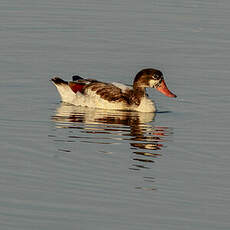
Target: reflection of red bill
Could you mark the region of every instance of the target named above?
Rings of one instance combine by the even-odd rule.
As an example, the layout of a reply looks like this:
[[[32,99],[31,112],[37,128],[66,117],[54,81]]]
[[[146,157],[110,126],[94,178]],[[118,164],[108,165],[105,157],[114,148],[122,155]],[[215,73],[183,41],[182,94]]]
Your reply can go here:
[[[170,91],[167,86],[164,80],[162,80],[161,84],[156,89],[160,92],[166,96],[171,97],[175,97],[173,98],[178,97]]]

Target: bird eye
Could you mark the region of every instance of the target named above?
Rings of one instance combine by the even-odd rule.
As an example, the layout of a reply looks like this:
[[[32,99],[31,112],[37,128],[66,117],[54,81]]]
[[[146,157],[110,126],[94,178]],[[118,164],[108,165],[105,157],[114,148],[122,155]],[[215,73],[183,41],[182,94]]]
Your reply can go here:
[[[156,74],[154,74],[153,77],[153,79],[158,80],[162,79],[160,78],[162,77]]]

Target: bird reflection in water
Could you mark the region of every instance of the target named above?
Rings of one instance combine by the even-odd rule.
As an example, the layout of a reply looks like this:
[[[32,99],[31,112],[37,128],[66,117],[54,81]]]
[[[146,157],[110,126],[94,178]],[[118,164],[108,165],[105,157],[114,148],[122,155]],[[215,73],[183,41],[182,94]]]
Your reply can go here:
[[[56,115],[52,117],[52,120],[56,122],[58,128],[81,129],[81,132],[89,134],[85,137],[81,135],[70,135],[69,139],[81,139],[80,141],[85,143],[108,144],[116,144],[125,141],[129,143],[132,154],[132,162],[129,168],[131,170],[138,171],[142,169],[148,169],[152,167],[151,165],[155,162],[155,158],[158,158],[161,154],[158,152],[164,147],[164,143],[168,141],[167,138],[171,133],[171,129],[167,127],[157,127],[153,125],[155,117],[155,113],[145,113],[126,111],[103,110],[90,108],[73,106],[68,104],[62,103],[56,112]],[[144,177],[144,180],[148,182],[154,182],[154,177]],[[135,187],[138,189],[142,189],[144,187]],[[151,190],[155,190],[152,187]]]

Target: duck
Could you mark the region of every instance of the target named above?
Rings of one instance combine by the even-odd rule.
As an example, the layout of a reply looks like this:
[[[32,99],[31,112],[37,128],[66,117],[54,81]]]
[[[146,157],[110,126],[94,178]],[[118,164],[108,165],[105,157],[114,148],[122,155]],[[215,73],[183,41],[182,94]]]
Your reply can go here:
[[[89,78],[83,78],[77,75],[72,76],[72,81],[66,81],[58,77],[53,77],[51,80],[56,87],[61,97],[62,102],[63,102],[78,106],[84,106],[94,108],[104,109],[121,110],[131,111],[148,112],[155,112],[157,111],[155,103],[148,96],[146,92],[146,88],[153,88],[165,95],[165,96],[173,98],[178,97],[169,90],[164,80],[163,73],[159,70],[152,68],[146,68],[138,72],[135,77],[132,85],[126,85],[121,83],[115,82],[110,83],[104,82]]]

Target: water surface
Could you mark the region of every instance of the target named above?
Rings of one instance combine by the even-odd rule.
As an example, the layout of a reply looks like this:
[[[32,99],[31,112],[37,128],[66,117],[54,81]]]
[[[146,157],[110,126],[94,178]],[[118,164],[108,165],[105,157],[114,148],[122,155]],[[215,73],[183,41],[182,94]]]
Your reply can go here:
[[[0,223],[2,229],[20,230],[33,229],[165,229],[176,230],[205,229],[230,229],[229,212],[230,207],[229,156],[229,76],[230,30],[229,17],[230,1],[194,0],[187,2],[179,0],[148,1],[117,1],[112,3],[104,0],[96,1],[51,0],[35,2],[30,0],[0,1],[0,67],[1,71],[0,154]],[[157,103],[159,114],[118,111],[108,111],[78,107],[60,103],[58,93],[49,80],[53,75],[59,75],[68,80],[74,74],[111,82],[116,81],[131,84],[136,72],[145,67],[154,67],[163,71],[169,88],[179,96],[176,100],[164,97],[150,88],[147,93]]]

